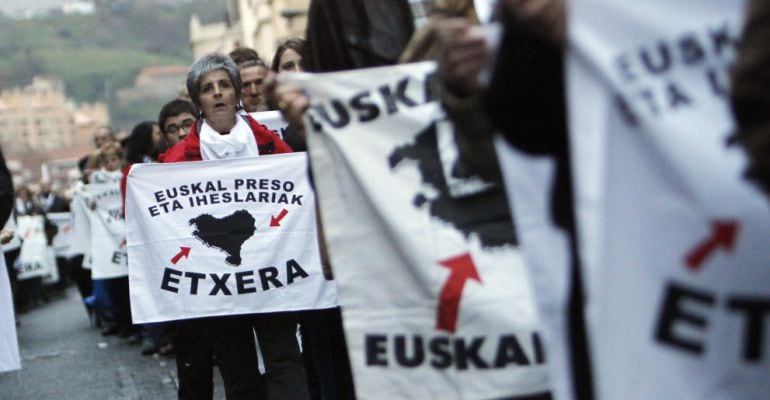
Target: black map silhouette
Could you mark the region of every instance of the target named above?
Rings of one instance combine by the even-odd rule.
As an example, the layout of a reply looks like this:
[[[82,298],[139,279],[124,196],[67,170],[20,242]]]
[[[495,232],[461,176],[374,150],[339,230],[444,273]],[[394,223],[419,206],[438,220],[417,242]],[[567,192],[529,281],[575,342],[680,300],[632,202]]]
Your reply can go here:
[[[428,202],[430,214],[454,226],[467,238],[473,233],[477,234],[483,247],[496,247],[518,244],[510,214],[507,198],[500,184],[470,196],[458,198],[451,197],[443,171],[438,147],[436,123],[433,123],[417,135],[415,142],[396,148],[389,156],[389,164],[392,170],[407,159],[416,160],[423,183],[433,187],[438,193],[434,199],[428,199],[423,193],[417,193],[414,198],[414,205],[419,208]],[[460,179],[469,177],[473,175],[468,165],[464,165],[460,159],[452,167],[452,176]]]
[[[190,220],[189,225],[195,225],[196,229],[192,234],[207,246],[219,249],[223,251],[228,255],[225,260],[228,264],[235,266],[239,266],[242,261],[240,253],[242,244],[253,235],[256,230],[254,217],[245,210],[239,210],[230,215],[222,218],[216,218],[209,214],[203,214]]]

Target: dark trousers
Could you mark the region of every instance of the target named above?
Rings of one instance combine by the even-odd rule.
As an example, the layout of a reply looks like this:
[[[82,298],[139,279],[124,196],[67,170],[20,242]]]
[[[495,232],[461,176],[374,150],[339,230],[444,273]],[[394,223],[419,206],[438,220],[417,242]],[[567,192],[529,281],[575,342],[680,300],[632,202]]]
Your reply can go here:
[[[58,281],[53,284],[53,289],[58,290],[64,290],[66,289],[69,277],[69,270],[68,259],[61,257],[56,256],[55,260],[57,269],[59,277]]]
[[[269,400],[310,400],[305,367],[296,334],[298,319],[297,313],[286,312],[255,315],[251,317],[255,328],[259,344],[263,355],[266,372],[265,377]]]
[[[317,378],[320,400],[355,400],[355,394],[352,375],[342,323],[340,308],[331,309],[306,311],[302,313],[301,320],[306,334],[303,343],[309,351]]]
[[[174,322],[177,368],[179,380],[178,396],[180,400],[211,400],[213,395],[213,386],[212,373],[214,356],[224,382],[226,398],[230,400],[250,400],[266,398],[259,373],[253,331],[248,317],[234,316],[236,317],[224,317],[202,318]]]
[[[92,295],[93,287],[91,274],[91,270],[83,268],[82,265],[84,257],[83,255],[78,255],[67,259],[69,274],[72,280],[74,280],[80,295],[83,300]]]
[[[5,251],[4,256],[7,270],[10,282],[12,295],[13,300],[15,309],[18,311],[18,306],[19,302],[18,295],[18,287],[17,272],[14,266],[15,261],[18,257],[20,253],[19,249],[10,251],[6,252]]]
[[[130,334],[139,331],[132,323],[130,309],[130,301],[128,276],[116,278],[100,279],[93,281],[94,289],[93,293],[95,298],[94,306],[98,307],[100,317],[107,326],[117,326],[120,330],[122,334]]]
[[[41,299],[42,291],[42,277],[35,277],[17,281],[18,294],[18,310],[21,312],[25,312],[38,305]]]

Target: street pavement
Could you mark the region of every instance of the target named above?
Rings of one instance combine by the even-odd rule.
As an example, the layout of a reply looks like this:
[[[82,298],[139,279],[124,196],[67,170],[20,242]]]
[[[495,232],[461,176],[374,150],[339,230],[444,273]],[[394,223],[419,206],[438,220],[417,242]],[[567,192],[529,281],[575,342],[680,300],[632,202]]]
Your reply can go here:
[[[0,374],[0,400],[43,399],[82,400],[103,399],[130,400],[142,399],[155,400],[176,399],[177,378],[174,356],[144,356],[140,354],[141,345],[129,345],[124,338],[113,336],[104,337],[90,323],[77,291],[70,287],[62,296],[29,312],[18,316],[21,325],[17,328],[22,362],[22,370]],[[221,379],[215,370],[215,399],[224,399]]]

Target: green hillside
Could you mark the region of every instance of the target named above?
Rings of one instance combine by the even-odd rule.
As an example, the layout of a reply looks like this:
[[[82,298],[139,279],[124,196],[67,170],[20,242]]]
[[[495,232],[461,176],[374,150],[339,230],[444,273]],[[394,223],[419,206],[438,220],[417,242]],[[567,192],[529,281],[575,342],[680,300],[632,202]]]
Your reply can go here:
[[[12,20],[0,15],[0,88],[20,87],[31,82],[33,76],[42,74],[60,76],[64,81],[68,96],[82,102],[105,101],[110,102],[113,119],[154,119],[157,115],[157,108],[137,105],[135,110],[115,110],[112,106],[115,90],[132,85],[134,77],[144,66],[171,64],[189,65],[192,61],[188,36],[189,17],[195,12],[205,22],[224,20],[226,5],[224,0],[191,0],[174,6],[159,4],[152,0],[108,1],[99,1],[95,15],[49,15],[27,20]],[[142,109],[153,110],[152,114]]]

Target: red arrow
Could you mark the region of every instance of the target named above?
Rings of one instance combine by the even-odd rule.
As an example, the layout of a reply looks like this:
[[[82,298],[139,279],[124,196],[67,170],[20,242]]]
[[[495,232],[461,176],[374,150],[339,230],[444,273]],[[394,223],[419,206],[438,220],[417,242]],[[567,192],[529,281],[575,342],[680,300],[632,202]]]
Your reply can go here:
[[[177,263],[183,256],[187,258],[189,255],[191,249],[190,247],[180,246],[180,252],[175,255],[171,260],[172,264],[177,264]]]
[[[711,222],[711,235],[699,243],[685,255],[685,263],[688,268],[696,272],[701,266],[718,248],[722,247],[728,252],[732,252],[737,234],[739,226],[738,222],[734,220],[715,220]]]
[[[277,217],[272,217],[271,215],[270,225],[271,227],[280,226],[280,221],[287,215],[288,211],[289,210],[283,209],[282,210]]]
[[[468,279],[473,279],[481,283],[481,281],[470,254],[466,253],[465,254],[439,262],[443,266],[452,270],[449,277],[441,290],[440,299],[437,315],[436,329],[453,333],[456,329],[459,306],[465,284]]]

